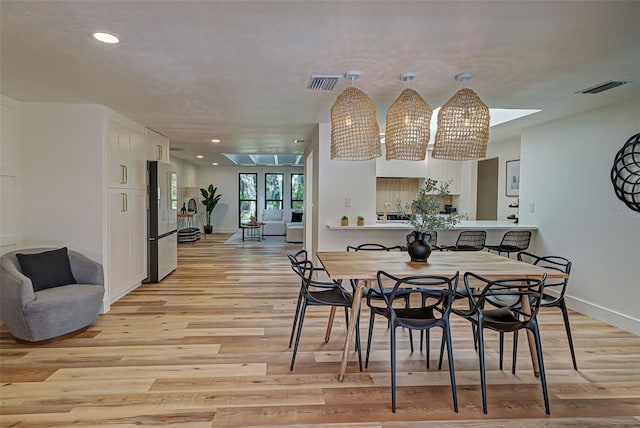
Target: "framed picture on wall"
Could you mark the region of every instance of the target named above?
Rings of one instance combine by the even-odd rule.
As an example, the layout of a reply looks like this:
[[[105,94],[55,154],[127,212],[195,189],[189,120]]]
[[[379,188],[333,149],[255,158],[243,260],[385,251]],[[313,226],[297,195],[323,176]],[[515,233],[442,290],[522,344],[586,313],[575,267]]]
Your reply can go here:
[[[516,197],[519,196],[520,174],[520,160],[506,161],[506,196],[512,196]]]

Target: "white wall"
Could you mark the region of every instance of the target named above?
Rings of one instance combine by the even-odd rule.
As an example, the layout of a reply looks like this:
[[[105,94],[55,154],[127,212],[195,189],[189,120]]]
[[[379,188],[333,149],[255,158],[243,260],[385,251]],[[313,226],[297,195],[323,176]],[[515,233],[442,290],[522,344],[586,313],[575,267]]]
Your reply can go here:
[[[517,201],[518,197],[507,197],[505,185],[506,181],[506,163],[507,161],[520,159],[520,137],[515,138],[498,142],[490,141],[487,148],[487,154],[486,158],[498,158],[498,179],[497,220],[505,220],[510,213],[518,214],[518,210],[507,206]]]
[[[22,193],[21,138],[21,112],[20,103],[7,97],[0,96],[1,105],[0,124],[1,131],[0,142],[0,254],[15,250],[20,246],[22,239],[21,219],[22,215]]]
[[[640,335],[640,213],[632,211],[616,198],[609,176],[615,154],[630,137],[640,131],[640,104],[635,100],[625,104],[607,107],[524,130],[521,146],[522,157],[521,174],[520,221],[527,224],[537,224],[539,228],[535,246],[530,249],[533,253],[563,255],[574,262],[568,292],[569,306],[584,313]]]
[[[238,230],[239,204],[238,198],[239,192],[239,173],[256,173],[258,180],[258,219],[260,219],[264,208],[265,173],[284,173],[284,199],[283,203],[286,210],[290,208],[290,197],[291,173],[304,173],[304,167],[248,167],[198,166],[197,181],[193,184],[200,188],[204,188],[211,184],[217,188],[217,192],[223,195],[213,212],[211,222],[214,233],[232,233]]]

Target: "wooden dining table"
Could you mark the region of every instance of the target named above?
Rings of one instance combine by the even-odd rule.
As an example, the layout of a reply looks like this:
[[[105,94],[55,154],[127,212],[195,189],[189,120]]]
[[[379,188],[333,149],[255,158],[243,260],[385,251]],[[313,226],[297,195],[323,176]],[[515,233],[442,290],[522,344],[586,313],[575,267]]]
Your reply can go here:
[[[338,252],[317,252],[316,256],[331,279],[336,281],[357,280],[357,286],[354,292],[349,325],[339,370],[338,380],[343,381],[346,370],[349,350],[349,345],[352,341],[358,319],[364,287],[370,287],[376,280],[377,272],[381,270],[398,277],[421,275],[436,275],[451,276],[459,271],[461,277],[466,272],[471,272],[490,279],[513,278],[540,278],[546,273],[548,278],[564,278],[568,276],[562,272],[533,265],[488,252],[458,252],[434,251],[426,262],[411,262],[408,252],[365,251],[352,252],[340,251]],[[527,330],[527,334],[534,371],[539,376],[534,337],[532,333]],[[524,313],[530,312],[528,298],[521,301]]]

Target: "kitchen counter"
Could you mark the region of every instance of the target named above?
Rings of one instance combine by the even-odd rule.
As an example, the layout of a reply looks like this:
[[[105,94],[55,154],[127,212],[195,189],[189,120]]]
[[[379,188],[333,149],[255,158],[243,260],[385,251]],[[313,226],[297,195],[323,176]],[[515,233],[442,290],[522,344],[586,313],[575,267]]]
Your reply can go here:
[[[538,229],[538,226],[515,223],[511,220],[502,220],[492,221],[488,220],[482,221],[475,221],[463,221],[448,230],[529,230],[534,231]],[[366,224],[363,226],[349,225],[351,226],[343,226],[336,224],[327,224],[327,228],[333,230],[374,230],[378,231],[391,230],[413,230],[413,226],[406,222],[400,221],[388,221],[387,223],[377,222],[374,224]]]

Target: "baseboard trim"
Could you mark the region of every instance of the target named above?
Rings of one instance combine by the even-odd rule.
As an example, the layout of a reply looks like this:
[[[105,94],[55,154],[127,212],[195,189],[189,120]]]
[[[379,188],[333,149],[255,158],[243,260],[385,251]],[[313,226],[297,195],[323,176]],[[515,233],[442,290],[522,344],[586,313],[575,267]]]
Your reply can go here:
[[[634,318],[630,316],[577,298],[565,295],[565,300],[568,308],[627,331],[636,335],[640,335],[640,320]]]

